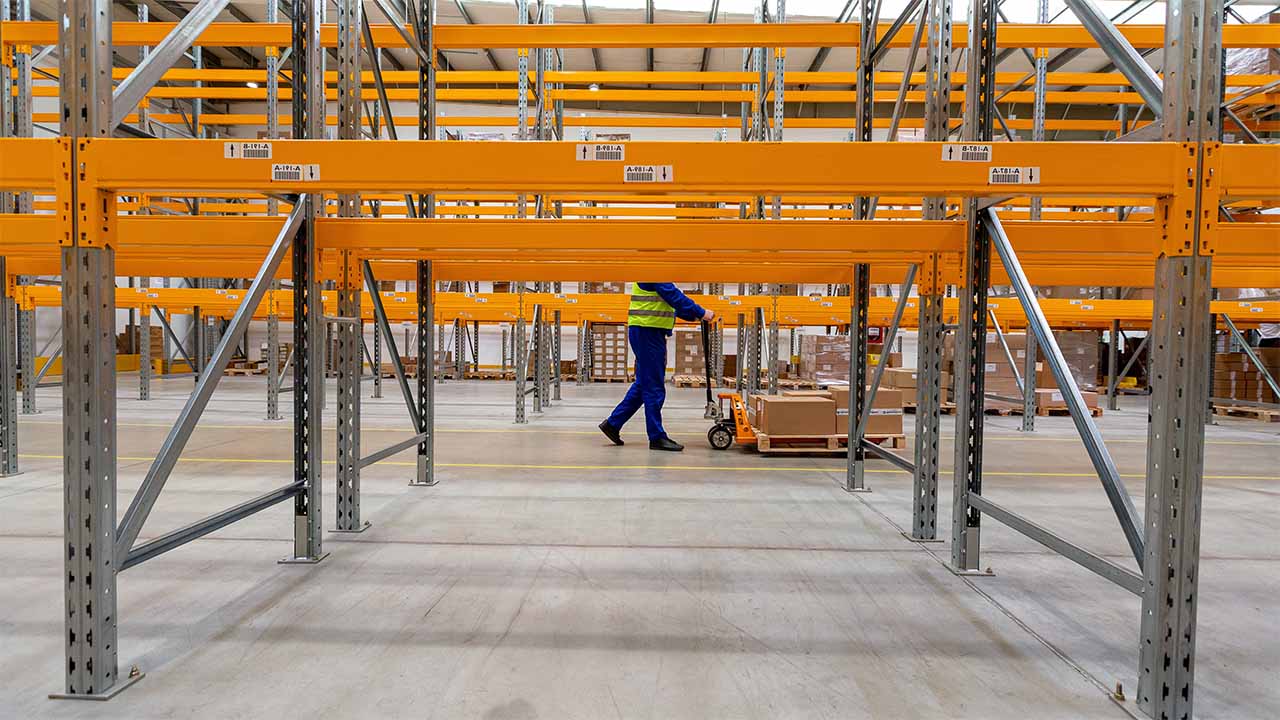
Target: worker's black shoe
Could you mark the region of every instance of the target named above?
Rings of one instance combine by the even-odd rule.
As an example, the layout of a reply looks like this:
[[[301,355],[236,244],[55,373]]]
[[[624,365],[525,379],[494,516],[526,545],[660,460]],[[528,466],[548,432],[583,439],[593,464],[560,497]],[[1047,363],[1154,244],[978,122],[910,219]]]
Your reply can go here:
[[[650,441],[650,450],[657,450],[678,452],[683,450],[684,446],[667,437],[664,437]]]
[[[621,439],[619,429],[612,427],[607,421],[603,421],[598,426],[602,433],[615,445],[619,446],[624,445],[624,441]]]

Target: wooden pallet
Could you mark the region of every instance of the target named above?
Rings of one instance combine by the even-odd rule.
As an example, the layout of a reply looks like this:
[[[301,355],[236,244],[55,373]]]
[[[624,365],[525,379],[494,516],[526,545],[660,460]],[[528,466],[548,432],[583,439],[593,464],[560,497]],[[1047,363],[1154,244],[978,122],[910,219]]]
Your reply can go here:
[[[706,377],[702,375],[692,375],[681,374],[673,376],[673,383],[676,388],[702,388],[706,387]],[[717,387],[716,381],[712,378],[712,386]]]
[[[1046,408],[1042,407],[1037,409],[1037,416],[1045,417],[1050,416],[1069,416],[1070,413],[1067,407],[1056,407]],[[1099,417],[1103,415],[1103,411],[1101,407],[1088,408],[1092,417]]]
[[[954,403],[950,402],[942,402],[940,408],[940,414],[947,415],[953,415],[956,411],[956,407]],[[917,412],[917,404],[914,400],[909,402],[904,402],[903,408],[905,413],[914,414]]]
[[[780,378],[778,382],[781,389],[796,390],[817,390],[820,384],[815,380],[810,379],[788,378]]]
[[[1246,418],[1266,422],[1280,422],[1280,410],[1248,406],[1226,405],[1214,405],[1214,415]]]
[[[633,381],[633,378],[629,376],[628,377],[608,376],[610,377],[593,376],[591,381],[601,383],[628,383]]]
[[[839,453],[843,454],[847,452],[848,436],[843,434],[823,436],[772,436],[757,431],[757,450],[763,454],[830,453]],[[905,435],[866,435],[865,440],[888,449],[904,449],[906,445]]]
[[[1020,416],[1024,414],[1024,406],[1019,404],[988,400],[984,406],[983,411],[985,415],[1004,416],[1009,416],[1011,415]]]
[[[225,375],[234,376],[249,376],[265,374],[265,371],[256,368],[242,367],[228,367],[224,372]]]

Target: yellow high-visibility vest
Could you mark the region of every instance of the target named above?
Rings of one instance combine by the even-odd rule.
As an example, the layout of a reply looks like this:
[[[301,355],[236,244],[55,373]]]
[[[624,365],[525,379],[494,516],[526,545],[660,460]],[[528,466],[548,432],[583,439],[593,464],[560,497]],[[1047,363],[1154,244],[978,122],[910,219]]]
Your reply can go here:
[[[628,318],[628,326],[636,326],[651,327],[669,330],[674,327],[676,317],[673,307],[663,300],[657,292],[641,289],[638,283],[628,283],[628,290],[630,300]]]

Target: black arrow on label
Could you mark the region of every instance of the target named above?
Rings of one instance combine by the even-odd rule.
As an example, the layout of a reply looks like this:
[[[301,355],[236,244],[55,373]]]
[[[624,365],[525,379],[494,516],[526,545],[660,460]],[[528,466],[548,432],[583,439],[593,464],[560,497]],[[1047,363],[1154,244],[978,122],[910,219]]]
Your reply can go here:
[[[954,152],[954,146],[948,146],[947,149],[947,156],[949,160],[952,159]]]
[[[584,160],[585,160],[588,154],[588,150],[586,146],[582,146],[582,156]]]
[[[1035,172],[1035,168],[1028,168],[1028,182],[1034,182]]]
[[[662,172],[662,178],[664,181],[667,177],[667,168],[663,165]]]
[[[310,179],[314,179],[315,175],[315,168],[314,166],[310,166],[309,168],[308,166],[308,175]]]

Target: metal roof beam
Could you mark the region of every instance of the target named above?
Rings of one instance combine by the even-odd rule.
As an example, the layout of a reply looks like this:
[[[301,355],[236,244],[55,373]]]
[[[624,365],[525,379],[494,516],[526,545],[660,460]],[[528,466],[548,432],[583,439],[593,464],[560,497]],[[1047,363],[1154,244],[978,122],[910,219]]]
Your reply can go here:
[[[471,17],[462,0],[453,0],[456,7],[465,24],[471,25],[475,24]],[[501,67],[497,61],[495,56],[491,49],[485,48],[484,52],[494,70],[501,70]],[[586,8],[585,4],[586,0],[583,0],[584,14]]]

